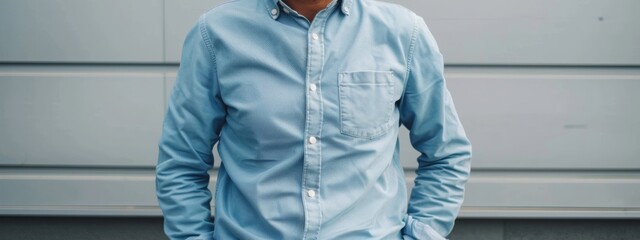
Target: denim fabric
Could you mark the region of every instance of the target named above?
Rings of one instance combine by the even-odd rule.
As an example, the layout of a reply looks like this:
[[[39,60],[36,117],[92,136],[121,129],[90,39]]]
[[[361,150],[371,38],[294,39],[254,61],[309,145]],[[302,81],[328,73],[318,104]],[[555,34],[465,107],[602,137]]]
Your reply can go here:
[[[471,145],[464,132],[445,83],[442,56],[423,19],[399,5],[367,0],[337,0],[318,13],[312,23],[279,0],[236,0],[219,5],[203,15],[186,37],[176,83],[170,98],[159,146],[156,183],[158,199],[165,218],[165,231],[171,239],[443,239],[451,230],[464,197],[464,187],[470,172]],[[415,186],[408,199],[404,172],[399,159],[398,131],[401,124],[409,128],[411,145],[420,152]],[[217,142],[221,165],[217,176],[215,196],[208,190],[209,173],[214,161],[211,147]],[[211,220],[210,202],[215,198],[215,221]]]

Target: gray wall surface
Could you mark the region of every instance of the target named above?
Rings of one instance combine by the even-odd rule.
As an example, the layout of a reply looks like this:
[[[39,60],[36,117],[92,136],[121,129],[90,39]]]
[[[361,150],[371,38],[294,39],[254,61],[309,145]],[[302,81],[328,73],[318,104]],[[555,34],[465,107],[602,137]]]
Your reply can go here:
[[[72,62],[79,63],[96,62],[157,63],[163,62],[163,1],[155,0],[138,0],[134,1],[122,0],[54,0],[50,1],[40,0],[3,0],[0,4],[0,61],[7,62]]]
[[[434,34],[445,57],[447,81],[461,118],[474,145],[473,171],[460,217],[467,218],[640,218],[640,106],[640,28],[635,27],[640,20],[640,0],[606,0],[522,1],[492,0],[482,2],[454,0],[414,1],[396,1],[423,16]],[[111,0],[0,0],[0,194],[0,215],[129,216],[160,216],[154,189],[154,166],[157,154],[157,142],[168,95],[174,82],[183,39],[199,15],[221,2],[209,0]],[[402,159],[410,183],[417,154],[408,144],[407,131],[401,131]]]
[[[453,240],[564,240],[570,239],[591,240],[635,240],[640,239],[640,228],[635,227],[640,224],[640,220],[568,220],[564,219],[552,220],[507,219],[503,220],[489,219],[457,219],[454,230],[449,237]],[[134,239],[139,240],[152,240],[167,239],[162,232],[162,219],[158,217],[111,217],[107,218],[85,217],[0,217],[0,230],[3,234],[0,239],[4,236],[11,236],[15,239],[26,240],[72,240],[76,239],[109,240]]]

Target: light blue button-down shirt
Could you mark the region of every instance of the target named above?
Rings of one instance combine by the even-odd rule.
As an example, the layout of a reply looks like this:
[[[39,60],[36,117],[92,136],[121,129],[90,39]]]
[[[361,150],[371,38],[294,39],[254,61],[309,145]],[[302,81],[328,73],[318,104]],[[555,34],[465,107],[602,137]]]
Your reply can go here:
[[[176,84],[171,95],[160,142],[157,170],[157,196],[165,217],[165,231],[171,239],[441,239],[451,231],[463,199],[465,184],[469,176],[471,148],[445,84],[442,57],[432,36],[422,18],[399,5],[367,0],[335,0],[310,22],[282,2],[271,0],[237,0],[222,4],[203,15],[186,38]],[[401,124],[409,129],[412,146],[421,153],[414,187],[408,202],[404,172],[399,159],[398,129]],[[221,164],[216,184],[214,222],[211,218],[210,202],[213,196],[207,187],[213,162],[212,147],[217,141]]]

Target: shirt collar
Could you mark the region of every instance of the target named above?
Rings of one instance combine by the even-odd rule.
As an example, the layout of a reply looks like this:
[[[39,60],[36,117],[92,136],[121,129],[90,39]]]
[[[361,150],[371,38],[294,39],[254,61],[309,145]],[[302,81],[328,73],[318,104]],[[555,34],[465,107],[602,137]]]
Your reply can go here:
[[[267,4],[267,9],[268,13],[274,20],[278,18],[282,9],[279,6],[279,2],[283,0],[268,0],[270,4]],[[350,12],[350,10],[353,0],[337,0],[335,1],[340,1],[341,7],[341,11],[344,15],[348,16]]]

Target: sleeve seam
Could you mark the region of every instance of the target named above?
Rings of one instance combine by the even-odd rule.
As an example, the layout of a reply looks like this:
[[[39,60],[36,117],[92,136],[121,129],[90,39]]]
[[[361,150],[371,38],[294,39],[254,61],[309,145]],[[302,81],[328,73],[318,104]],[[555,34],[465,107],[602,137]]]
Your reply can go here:
[[[404,97],[406,93],[407,84],[409,80],[409,78],[411,71],[411,65],[413,61],[413,56],[416,43],[417,39],[418,25],[418,16],[414,13],[413,12],[414,22],[413,27],[411,35],[410,44],[406,61],[407,67],[406,65],[406,70],[403,85],[404,83],[403,90],[400,104],[401,106],[404,101]]]
[[[411,69],[411,65],[413,61],[413,56],[416,43],[417,39],[418,26],[417,22],[418,16],[414,14],[414,23],[412,31],[410,47],[409,46],[409,51],[407,59],[407,63],[405,79],[405,85],[409,77]]]

